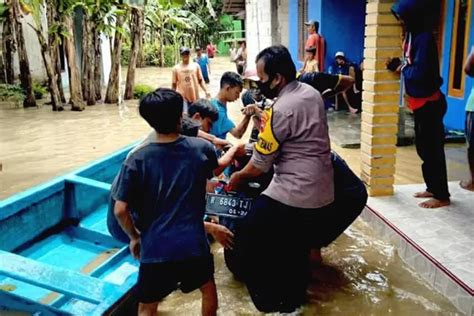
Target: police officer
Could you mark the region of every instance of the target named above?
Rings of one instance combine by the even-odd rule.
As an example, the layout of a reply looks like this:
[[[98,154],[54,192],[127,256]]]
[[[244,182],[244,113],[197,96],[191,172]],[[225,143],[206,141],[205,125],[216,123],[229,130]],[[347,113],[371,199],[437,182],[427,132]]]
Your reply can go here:
[[[244,264],[244,280],[255,305],[261,312],[293,312],[304,303],[308,277],[308,256],[310,248],[325,245],[315,245],[313,230],[321,215],[330,212],[334,198],[333,168],[331,162],[330,144],[327,122],[323,100],[319,92],[308,85],[296,81],[296,69],[289,52],[284,46],[272,46],[261,51],[256,58],[259,90],[269,99],[276,99],[272,107],[267,108],[262,115],[260,133],[251,159],[244,169],[233,174],[229,185],[231,189],[237,189],[240,183],[258,176],[274,167],[274,176],[268,188],[255,200],[252,210],[244,220],[238,232],[238,242],[241,247],[242,260]]]

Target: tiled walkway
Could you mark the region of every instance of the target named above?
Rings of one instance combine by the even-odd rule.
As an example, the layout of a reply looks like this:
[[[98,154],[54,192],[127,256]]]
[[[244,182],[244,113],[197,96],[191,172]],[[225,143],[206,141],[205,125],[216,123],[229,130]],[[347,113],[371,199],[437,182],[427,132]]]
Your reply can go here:
[[[368,207],[364,212],[363,216],[380,235],[394,243],[397,247],[400,257],[405,261],[431,285],[449,299],[455,306],[468,315],[474,315],[474,193],[461,189],[457,182],[450,182],[449,186],[452,197],[452,204],[448,207],[430,210],[421,208],[416,205],[421,201],[412,197],[413,193],[424,190],[424,185],[404,185],[396,186],[396,192],[394,196],[381,198],[369,198]]]

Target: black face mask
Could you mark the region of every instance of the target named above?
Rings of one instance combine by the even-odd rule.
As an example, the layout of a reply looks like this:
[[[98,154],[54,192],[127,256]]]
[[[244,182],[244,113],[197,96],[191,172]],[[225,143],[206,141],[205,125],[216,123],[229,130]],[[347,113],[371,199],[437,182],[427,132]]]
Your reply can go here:
[[[271,88],[270,87],[271,84],[274,78],[269,77],[269,78],[266,82],[258,81],[257,84],[260,91],[264,96],[271,100],[277,97],[278,95],[277,87]]]

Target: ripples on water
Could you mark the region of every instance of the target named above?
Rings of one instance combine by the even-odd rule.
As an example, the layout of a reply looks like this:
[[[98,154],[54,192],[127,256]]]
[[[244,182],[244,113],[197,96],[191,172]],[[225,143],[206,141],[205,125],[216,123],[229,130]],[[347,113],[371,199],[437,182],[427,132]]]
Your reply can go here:
[[[376,238],[367,224],[361,220],[357,220],[350,228],[331,245],[323,251],[323,265],[313,271],[312,281],[308,291],[308,303],[304,308],[304,315],[384,315],[388,314],[397,315],[458,315],[457,311],[447,300],[430,288],[404,264],[398,256],[393,246]],[[214,243],[213,248],[216,270],[215,274],[219,296],[219,315],[248,315],[259,314],[253,305],[243,284],[234,280],[224,263],[222,248]],[[168,297],[160,306],[160,311],[168,315],[200,315],[200,292],[196,291],[187,295],[177,292]]]

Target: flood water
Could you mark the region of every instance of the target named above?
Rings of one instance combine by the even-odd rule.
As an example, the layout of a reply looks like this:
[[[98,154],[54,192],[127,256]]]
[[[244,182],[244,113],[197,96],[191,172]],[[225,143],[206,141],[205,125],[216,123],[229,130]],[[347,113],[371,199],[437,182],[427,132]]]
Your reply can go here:
[[[136,101],[130,101],[123,105],[99,105],[91,107],[80,113],[67,111],[54,114],[48,106],[37,109],[17,109],[11,105],[0,104],[0,162],[3,166],[0,176],[0,199],[63,174],[137,141],[147,133],[149,128],[137,114]],[[326,314],[333,315],[454,315],[458,312],[448,301],[430,288],[400,260],[393,246],[379,239],[362,220],[359,220],[329,247],[323,250],[324,265],[315,271],[309,291],[309,302],[304,308],[304,315]],[[235,280],[225,266],[222,248],[214,244],[216,270],[215,274],[219,295],[219,315],[248,315],[259,314],[252,304],[244,286]],[[187,295],[175,292],[160,305],[160,311],[167,315],[198,315],[200,311],[200,293],[197,291]],[[158,86],[170,86],[171,77],[169,69],[146,68],[137,70],[137,82]],[[218,59],[213,67],[211,90],[214,95],[217,91],[219,76],[226,70],[234,70],[228,60]],[[231,117],[238,115],[238,110],[230,110]]]
[[[457,315],[458,311],[444,298],[431,289],[402,262],[393,246],[381,240],[373,234],[371,228],[361,220],[357,220],[346,232],[327,248],[323,250],[323,266],[313,271],[313,279],[308,291],[309,301],[303,308],[303,315]],[[253,305],[243,284],[235,280],[226,267],[223,258],[223,250],[219,245],[214,245],[213,250],[216,269],[215,274],[219,297],[219,315],[249,315],[260,314]],[[160,305],[159,310],[166,315],[198,315],[200,311],[200,294],[198,290],[190,294],[184,294],[176,292],[170,296]]]

